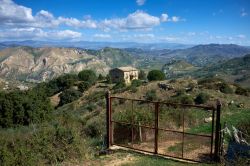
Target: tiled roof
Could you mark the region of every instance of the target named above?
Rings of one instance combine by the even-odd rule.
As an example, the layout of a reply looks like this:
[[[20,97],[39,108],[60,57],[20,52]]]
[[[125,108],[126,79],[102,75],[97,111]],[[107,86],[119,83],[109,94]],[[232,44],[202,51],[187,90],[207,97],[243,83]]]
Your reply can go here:
[[[128,71],[137,71],[137,69],[129,66],[127,67],[120,67],[116,69],[118,69],[125,72]]]

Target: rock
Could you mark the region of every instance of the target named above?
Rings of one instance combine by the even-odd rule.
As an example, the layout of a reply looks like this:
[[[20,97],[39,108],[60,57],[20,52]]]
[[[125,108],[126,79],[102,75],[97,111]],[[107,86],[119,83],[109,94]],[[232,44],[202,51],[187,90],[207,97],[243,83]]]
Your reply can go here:
[[[212,117],[207,117],[209,118],[204,118],[204,122],[207,123],[211,122],[212,121]]]

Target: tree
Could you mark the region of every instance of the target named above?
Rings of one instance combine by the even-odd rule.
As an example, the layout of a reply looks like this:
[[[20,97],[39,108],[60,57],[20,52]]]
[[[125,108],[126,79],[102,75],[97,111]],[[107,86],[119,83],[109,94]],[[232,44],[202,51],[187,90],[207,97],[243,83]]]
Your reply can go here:
[[[111,84],[112,82],[111,77],[108,73],[106,77],[106,82],[107,84]]]
[[[78,76],[74,74],[67,74],[63,75],[59,77],[56,79],[56,83],[60,90],[63,90],[68,89],[72,86],[73,86],[76,81],[78,80]]]
[[[162,71],[158,70],[153,70],[149,72],[147,76],[148,80],[151,81],[161,80],[165,80],[165,78],[166,78],[164,73]]]
[[[9,93],[4,93],[0,94],[0,126],[4,128],[10,127],[14,127],[20,125],[28,125],[32,123],[39,123],[47,120],[51,118],[53,109],[50,103],[50,101],[46,94],[42,92],[42,93],[37,92],[37,89],[33,90],[33,89],[26,92],[17,91],[13,91]]]
[[[206,93],[199,93],[196,97],[194,101],[195,101],[196,104],[203,104],[207,102],[209,100],[210,96]]]
[[[65,104],[69,103],[75,100],[76,100],[82,96],[82,93],[79,91],[72,89],[68,89],[64,91],[59,95],[60,99],[59,106],[61,106]]]
[[[82,92],[86,91],[87,90],[91,87],[91,84],[88,82],[82,82],[78,84],[78,90]]]
[[[140,70],[139,73],[138,78],[141,80],[146,80],[146,73],[142,70]]]
[[[79,72],[78,76],[80,80],[89,82],[90,84],[94,84],[96,82],[97,78],[97,77],[94,71],[90,70],[84,70],[80,72]]]
[[[99,74],[98,79],[100,81],[102,81],[104,78],[105,77],[101,74]]]

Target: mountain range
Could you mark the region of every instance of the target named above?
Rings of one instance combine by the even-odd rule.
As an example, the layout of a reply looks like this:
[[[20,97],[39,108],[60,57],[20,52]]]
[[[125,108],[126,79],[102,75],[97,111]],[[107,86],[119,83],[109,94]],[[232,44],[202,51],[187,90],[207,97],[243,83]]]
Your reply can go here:
[[[64,73],[75,73],[85,69],[92,69],[99,73],[106,75],[108,73],[109,69],[122,66],[132,66],[147,70],[156,69],[154,68],[162,69],[162,67],[169,70],[171,66],[175,68],[175,73],[178,72],[178,67],[183,64],[183,71],[191,69],[204,68],[211,70],[208,66],[215,66],[223,63],[233,58],[242,57],[247,54],[250,54],[250,48],[231,44],[225,45],[214,44],[204,45],[198,45],[190,48],[180,49],[169,49],[165,48],[160,50],[156,49],[130,48],[117,48],[105,47],[101,49],[91,49],[71,47],[41,47],[19,46],[9,46],[10,43],[1,43],[2,50],[0,50],[0,77],[5,79],[31,81],[33,82],[49,80]],[[177,65],[170,62],[178,62]]]
[[[106,47],[119,48],[123,49],[124,48],[137,48],[147,50],[152,50],[171,49],[183,49],[188,48],[194,46],[194,45],[185,44],[173,43],[146,43],[126,42],[97,42],[85,41],[65,42],[59,41],[61,42],[53,41],[40,41],[27,40],[23,41],[10,41],[0,42],[0,49],[1,49],[9,47],[23,46],[38,47],[71,47],[87,49],[95,49],[95,50],[104,48]]]

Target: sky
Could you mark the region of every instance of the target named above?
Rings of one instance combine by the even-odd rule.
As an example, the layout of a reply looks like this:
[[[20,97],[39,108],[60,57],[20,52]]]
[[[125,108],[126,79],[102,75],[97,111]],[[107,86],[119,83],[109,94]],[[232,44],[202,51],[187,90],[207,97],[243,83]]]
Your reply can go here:
[[[16,41],[29,40],[52,41],[97,41],[120,42],[159,43],[207,44],[209,43],[250,45],[250,0],[0,0],[0,41]]]

